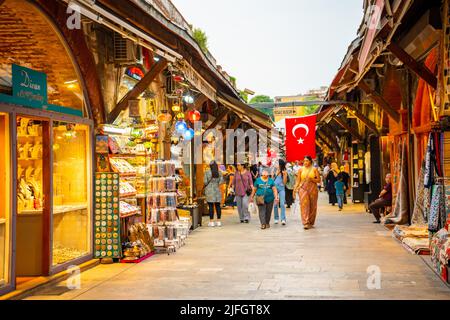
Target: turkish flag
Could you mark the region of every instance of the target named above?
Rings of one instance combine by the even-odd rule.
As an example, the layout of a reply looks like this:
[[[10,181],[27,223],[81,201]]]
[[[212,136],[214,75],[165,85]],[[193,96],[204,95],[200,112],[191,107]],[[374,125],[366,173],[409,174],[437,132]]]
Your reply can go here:
[[[305,156],[311,156],[314,160],[316,157],[316,145],[315,141],[316,137],[316,114],[311,116],[294,118],[289,118],[285,119],[286,125],[286,157],[288,162],[293,162],[299,160],[303,160]]]

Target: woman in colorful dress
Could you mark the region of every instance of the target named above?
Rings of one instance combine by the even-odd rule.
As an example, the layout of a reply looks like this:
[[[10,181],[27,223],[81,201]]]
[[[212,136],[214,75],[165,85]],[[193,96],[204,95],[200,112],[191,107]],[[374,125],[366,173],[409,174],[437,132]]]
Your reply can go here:
[[[302,222],[306,231],[314,226],[317,214],[318,194],[318,190],[317,185],[320,181],[320,176],[318,170],[313,166],[313,162],[311,156],[306,156],[304,160],[304,166],[298,173],[296,185],[294,189],[294,197],[298,196],[300,200],[301,214]]]

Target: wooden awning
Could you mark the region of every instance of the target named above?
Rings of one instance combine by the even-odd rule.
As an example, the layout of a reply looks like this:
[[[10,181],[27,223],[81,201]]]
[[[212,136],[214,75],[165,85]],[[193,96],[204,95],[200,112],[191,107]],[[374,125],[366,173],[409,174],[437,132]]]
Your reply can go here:
[[[254,127],[258,129],[265,129],[270,130],[273,128],[273,124],[269,116],[260,111],[253,108],[245,103],[226,94],[222,92],[219,92],[217,98],[218,102],[219,102],[227,108],[238,115],[243,121]]]

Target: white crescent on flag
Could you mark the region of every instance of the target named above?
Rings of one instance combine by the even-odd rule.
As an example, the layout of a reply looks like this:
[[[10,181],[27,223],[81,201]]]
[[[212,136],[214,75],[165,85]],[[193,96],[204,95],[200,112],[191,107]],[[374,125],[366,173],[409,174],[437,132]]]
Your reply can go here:
[[[307,125],[303,124],[298,124],[294,126],[292,130],[292,134],[294,138],[297,138],[296,133],[297,129],[301,129],[299,128],[305,129],[306,133],[305,138],[309,135],[309,127]],[[298,144],[302,144],[304,143],[304,139],[299,137]]]

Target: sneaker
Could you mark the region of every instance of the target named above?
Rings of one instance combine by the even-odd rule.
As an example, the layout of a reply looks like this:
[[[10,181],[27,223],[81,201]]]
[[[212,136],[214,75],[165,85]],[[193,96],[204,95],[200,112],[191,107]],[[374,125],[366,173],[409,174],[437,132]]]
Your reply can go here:
[[[283,227],[284,226],[286,225],[286,221],[284,219],[282,222]]]
[[[278,224],[279,222],[279,220],[274,220],[274,224]]]
[[[244,224],[244,220],[240,220],[241,225],[243,222]]]
[[[208,225],[208,227],[215,227],[215,223],[213,222],[209,222]]]
[[[247,224],[249,223],[249,220],[247,220],[243,221]]]
[[[215,225],[217,227],[222,227],[222,223],[219,221],[217,221]]]

